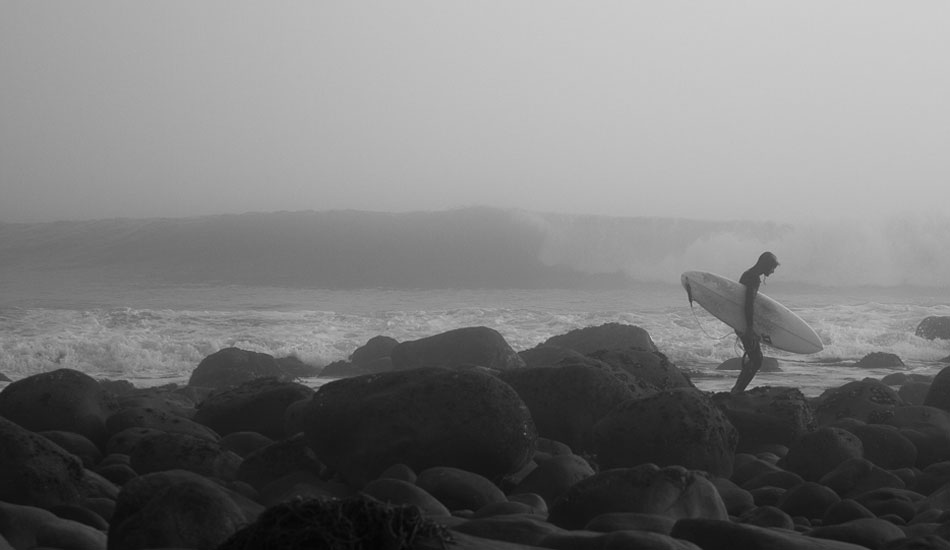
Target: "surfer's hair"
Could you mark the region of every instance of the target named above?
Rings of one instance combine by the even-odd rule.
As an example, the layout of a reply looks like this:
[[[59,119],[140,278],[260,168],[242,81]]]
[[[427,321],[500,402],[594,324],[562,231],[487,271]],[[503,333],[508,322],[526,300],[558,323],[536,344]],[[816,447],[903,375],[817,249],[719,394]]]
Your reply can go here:
[[[780,265],[775,254],[771,252],[767,251],[761,254],[757,260],[756,267],[763,268],[774,268]]]

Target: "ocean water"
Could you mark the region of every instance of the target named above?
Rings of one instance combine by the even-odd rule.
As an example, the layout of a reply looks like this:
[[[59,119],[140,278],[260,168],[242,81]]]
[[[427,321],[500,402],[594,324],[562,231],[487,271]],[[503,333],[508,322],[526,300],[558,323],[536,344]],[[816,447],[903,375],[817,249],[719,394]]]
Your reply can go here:
[[[114,282],[45,288],[42,293],[0,284],[0,371],[14,380],[33,374],[65,367],[81,370],[95,377],[127,379],[140,386],[186,381],[202,358],[229,345],[279,356],[294,355],[310,364],[323,365],[346,357],[375,335],[387,335],[403,342],[466,326],[488,326],[500,332],[515,350],[521,351],[573,329],[613,322],[637,325],[647,330],[660,350],[678,366],[689,370],[698,387],[719,392],[731,387],[736,372],[715,370],[721,362],[741,354],[731,330],[697,306],[691,307],[680,285],[643,284],[621,289],[581,290],[548,289],[414,290],[379,289],[337,290],[231,285],[157,285]],[[918,322],[930,315],[950,315],[950,305],[940,304],[930,292],[908,289],[850,291],[805,288],[769,281],[762,291],[786,304],[816,329],[826,348],[815,355],[795,355],[766,349],[766,355],[778,358],[782,373],[759,373],[752,385],[793,385],[811,397],[832,386],[869,376],[881,377],[892,369],[858,369],[850,366],[868,353],[882,351],[899,355],[907,372],[934,374],[948,364],[938,361],[950,355],[950,341],[928,341],[913,335]],[[325,381],[320,378],[305,381],[315,388]]]
[[[186,381],[202,358],[229,345],[279,356],[293,355],[318,367],[345,358],[372,337],[385,334],[403,342],[466,326],[487,326],[499,331],[518,352],[573,329],[618,321],[646,328],[661,351],[690,374],[700,388],[719,391],[731,387],[736,372],[716,371],[718,364],[740,354],[734,333],[699,307],[692,309],[678,280],[683,271],[704,269],[735,279],[766,249],[777,253],[782,265],[760,290],[789,307],[816,329],[826,348],[813,356],[765,352],[779,359],[781,373],[760,373],[752,384],[793,385],[810,396],[847,381],[890,373],[851,367],[872,351],[899,355],[908,372],[936,374],[950,355],[950,341],[927,341],[913,335],[919,322],[929,316],[950,316],[950,218],[906,215],[871,219],[858,218],[788,223],[699,221],[663,218],[612,218],[480,208],[410,213],[334,212],[277,212],[179,219],[110,220],[0,225],[0,372],[13,379],[67,366],[97,377],[126,378],[141,386]]]

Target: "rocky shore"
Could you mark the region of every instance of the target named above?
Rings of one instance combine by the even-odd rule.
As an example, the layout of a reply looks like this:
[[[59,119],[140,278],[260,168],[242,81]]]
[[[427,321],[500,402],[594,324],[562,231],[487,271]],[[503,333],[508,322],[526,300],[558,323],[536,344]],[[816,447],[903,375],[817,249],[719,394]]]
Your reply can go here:
[[[12,382],[0,392],[0,550],[37,548],[66,550],[374,548],[401,549],[841,549],[899,550],[950,549],[950,368],[930,380],[902,373],[852,382],[809,400],[793,387],[757,387],[740,395],[703,393],[655,346],[649,334],[636,326],[609,324],[557,335],[535,348],[517,354],[497,331],[472,326],[405,343],[377,336],[344,361],[327,366],[322,375],[339,377],[315,390],[297,381],[307,366],[236,348],[220,350],[197,365],[187,385],[142,389],[123,381],[96,380],[76,370],[58,369]],[[944,339],[950,322],[927,319],[917,332]]]

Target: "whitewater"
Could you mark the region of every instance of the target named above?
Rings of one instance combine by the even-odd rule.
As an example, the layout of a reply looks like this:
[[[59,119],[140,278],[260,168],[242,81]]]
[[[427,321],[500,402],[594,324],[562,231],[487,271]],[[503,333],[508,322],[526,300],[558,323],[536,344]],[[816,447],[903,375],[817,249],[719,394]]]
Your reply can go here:
[[[140,386],[186,381],[202,358],[230,345],[280,357],[293,356],[318,367],[345,358],[372,337],[385,334],[403,342],[466,326],[486,326],[499,331],[516,351],[528,350],[552,336],[580,328],[618,321],[647,329],[659,349],[705,390],[722,391],[732,386],[736,372],[715,370],[721,362],[741,354],[733,332],[697,305],[691,308],[678,276],[689,268],[711,271],[736,279],[764,249],[775,250],[783,264],[760,290],[788,306],[815,328],[826,347],[815,355],[796,355],[765,349],[766,355],[777,358],[782,372],[760,373],[752,384],[795,386],[811,397],[843,382],[900,371],[932,375],[949,364],[950,341],[923,339],[914,335],[917,325],[928,316],[950,316],[947,285],[950,268],[945,250],[950,224],[939,219],[891,220],[862,224],[796,225],[696,222],[679,220],[578,217],[480,209],[455,213],[394,215],[338,214],[329,222],[322,213],[257,215],[195,220],[124,220],[0,226],[0,372],[13,380],[58,368],[74,368],[100,378],[127,379]],[[899,369],[861,369],[852,365],[871,352],[895,353],[905,364]],[[333,277],[332,282],[302,284],[296,274],[303,269]],[[327,243],[342,242],[336,249],[313,250],[314,223]],[[389,248],[376,265],[367,250],[378,251],[377,237]],[[384,285],[386,274],[401,273],[400,284]],[[252,243],[234,234],[268,234]],[[241,262],[235,260],[234,241],[240,241]],[[406,280],[426,280],[418,288],[401,283]],[[316,378],[303,381],[315,387],[327,380]],[[323,263],[332,264],[334,271],[319,270]],[[308,264],[317,252],[322,262]],[[361,284],[346,284],[348,274]],[[342,223],[347,231],[331,234]],[[267,263],[249,261],[266,255]]]

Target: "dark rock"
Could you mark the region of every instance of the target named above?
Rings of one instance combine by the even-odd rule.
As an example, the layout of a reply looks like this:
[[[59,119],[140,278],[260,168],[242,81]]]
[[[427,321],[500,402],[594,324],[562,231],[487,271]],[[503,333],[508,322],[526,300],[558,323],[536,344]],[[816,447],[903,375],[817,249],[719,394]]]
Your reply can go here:
[[[323,499],[344,498],[355,495],[355,491],[335,481],[326,481],[307,471],[294,471],[268,484],[259,491],[258,501],[265,506],[269,507],[295,499],[310,499],[314,498]]]
[[[591,476],[595,473],[593,469],[585,459],[579,456],[571,454],[572,455],[559,455],[540,462],[516,487],[513,493],[536,493],[543,497],[546,502],[550,504],[566,492],[576,483]]]
[[[275,379],[256,379],[211,395],[199,405],[194,418],[195,422],[205,425],[221,435],[242,431],[254,431],[276,440],[290,436],[285,432],[284,414],[288,406],[294,402],[312,397],[314,391],[308,387],[295,382],[282,382]]]
[[[107,537],[105,533],[84,523],[60,517],[50,511],[33,506],[21,505],[0,501],[0,523],[2,530],[0,537],[0,549],[6,550],[35,549],[100,550],[107,548]]]
[[[111,437],[131,428],[144,428],[172,433],[180,433],[202,438],[211,441],[217,441],[221,438],[218,433],[206,426],[185,417],[164,410],[147,407],[126,407],[109,416],[106,422],[106,427]]]
[[[819,425],[824,426],[845,417],[854,418],[869,423],[877,423],[896,407],[903,404],[895,391],[888,386],[875,379],[867,378],[860,381],[850,382],[840,387],[829,389],[822,393],[815,408],[815,415]]]
[[[899,397],[908,405],[923,405],[930,390],[932,382],[915,381],[909,380],[900,386],[898,393]]]
[[[636,382],[635,390],[652,392],[679,388],[691,388],[695,387],[686,374],[670,362],[666,356],[658,351],[647,351],[634,348],[603,350],[592,352],[589,356],[633,377]]]
[[[739,452],[735,455],[733,475],[729,479],[741,486],[747,481],[765,472],[772,472],[781,470],[775,464],[752,454]]]
[[[784,461],[786,469],[800,475],[807,481],[816,481],[845,461],[852,458],[861,458],[863,454],[863,447],[861,441],[854,434],[838,428],[824,427],[816,431],[802,436],[799,441],[792,445]]]
[[[645,531],[669,535],[675,523],[676,519],[659,514],[624,513],[609,513],[596,516],[583,529],[600,532],[607,532],[627,530]]]
[[[144,436],[135,443],[129,453],[131,467],[140,474],[144,474],[169,470],[185,470],[209,477],[224,479],[234,479],[241,460],[239,456],[222,448],[218,443],[184,434],[168,433],[158,433]]]
[[[416,482],[417,486],[430,494],[441,502],[450,510],[470,510],[475,511],[489,504],[508,501],[505,495],[494,483],[482,476],[472,472],[450,467],[432,467],[419,472]]]
[[[894,524],[882,519],[874,518],[861,518],[834,525],[818,527],[809,531],[807,535],[813,537],[847,542],[870,548],[882,548],[888,543],[906,538],[904,532]]]
[[[31,432],[0,416],[0,500],[11,503],[46,508],[58,505],[79,504],[84,471],[81,460],[41,435]]]
[[[173,471],[145,475],[127,483],[119,494],[109,532],[109,550],[149,548],[215,548],[248,522],[253,521],[262,510],[260,506],[197,475],[188,472]]]
[[[649,462],[663,466],[678,465],[693,469],[705,470],[711,474],[726,477],[731,476],[734,454],[738,435],[723,413],[702,392],[692,389],[680,388],[663,392],[647,398],[625,402],[594,426],[594,439],[599,463],[604,468],[629,467]]]
[[[755,507],[754,499],[749,491],[740,487],[730,480],[726,478],[718,477],[713,477],[710,480],[716,488],[722,499],[730,516],[738,516],[743,514]]]
[[[891,488],[880,488],[857,495],[852,499],[864,506],[878,517],[889,514],[893,514],[902,518],[905,522],[913,519],[917,512],[918,503],[924,500],[924,496],[911,490]]]
[[[739,517],[739,522],[741,523],[763,527],[771,527],[789,530],[794,529],[794,523],[791,517],[785,512],[779,508],[774,506],[758,506],[746,512]]]
[[[739,433],[738,451],[742,452],[767,443],[776,443],[789,446],[803,435],[815,430],[817,426],[811,409],[803,394],[797,388],[789,388],[761,386],[741,393],[722,392],[713,395],[713,401],[723,412]]]
[[[96,380],[81,372],[70,369],[59,369],[54,371],[36,374],[9,384],[0,393],[0,415],[28,430],[37,432],[55,430],[73,432],[84,436],[97,445],[103,444],[107,437],[105,421],[117,406],[114,396],[104,390]]]
[[[311,378],[321,375],[322,368],[318,366],[312,365],[305,363],[296,356],[286,356],[275,359],[280,369],[286,376],[294,378]]]
[[[742,357],[733,357],[723,362],[717,366],[716,370],[731,371],[739,371],[742,367]],[[782,372],[778,360],[773,357],[764,356],[763,359],[762,364],[758,372]]]
[[[772,487],[784,489],[789,489],[803,483],[804,479],[798,474],[784,470],[778,469],[774,471],[764,472],[744,482],[741,487],[751,492],[757,489],[767,487]]]
[[[309,472],[319,476],[323,473],[324,467],[301,433],[296,436],[288,439],[275,442],[248,455],[240,464],[236,473],[236,479],[244,482],[259,490],[268,484],[292,472],[303,471]]]
[[[583,364],[588,361],[591,366],[595,366],[596,361],[581,353],[572,349],[565,347],[553,345],[546,345],[542,344],[530,349],[518,353],[525,363],[527,367],[546,367]]]
[[[918,325],[915,331],[916,336],[930,340],[939,339],[950,339],[950,316],[929,316],[922,320]]]
[[[68,452],[80,458],[85,468],[91,468],[97,464],[102,458],[102,454],[98,447],[91,441],[82,435],[71,432],[63,431],[44,431],[39,434],[48,439]]]
[[[328,378],[339,378],[394,371],[394,367],[391,358],[387,357],[382,357],[375,360],[357,364],[346,361],[336,361],[326,366],[321,373],[321,377]]]
[[[875,517],[874,513],[869,510],[863,505],[852,499],[846,498],[834,504],[826,510],[825,514],[822,520],[822,525],[833,525],[847,522],[852,520],[864,518],[871,518]]]
[[[98,381],[104,390],[115,396],[126,396],[135,393],[136,389],[134,385],[129,380],[121,380],[99,379]]]
[[[390,357],[393,349],[400,343],[392,337],[382,336],[376,336],[367,341],[367,343],[357,349],[350,355],[349,360],[355,365],[359,365],[369,363],[384,358]]]
[[[672,532],[673,537],[693,542],[705,550],[867,550],[866,547],[844,542],[804,536],[793,531],[770,528],[721,520],[699,519],[682,519],[676,523]]]
[[[442,367],[451,368],[469,365],[475,365],[500,370],[525,367],[524,362],[497,331],[486,326],[461,328],[416,340],[399,343],[391,350],[390,357],[395,370],[405,370],[426,367]]]
[[[444,526],[425,518],[420,510],[413,506],[391,506],[364,495],[340,500],[319,499],[290,501],[270,508],[260,515],[256,522],[243,528],[222,544],[215,550],[235,550],[277,548],[290,550],[344,548],[387,549],[408,548],[444,548],[450,537]]]
[[[588,531],[572,531],[550,534],[539,542],[542,547],[557,550],[575,550],[584,548],[599,549],[675,550],[700,550],[697,546],[689,542],[673,538],[659,533],[626,530],[600,534]]]
[[[939,408],[945,411],[950,411],[950,367],[945,367],[936,375],[924,401],[924,405]],[[950,320],[950,316],[946,319]]]
[[[239,432],[233,432],[221,438],[219,443],[223,448],[233,452],[244,458],[256,451],[274,443],[272,439],[256,432],[244,431]]]
[[[760,507],[767,506],[772,506],[777,507],[782,498],[787,490],[784,488],[772,486],[764,486],[748,490],[753,497],[755,505]]]
[[[577,452],[585,452],[592,449],[592,428],[596,423],[623,402],[635,396],[626,385],[606,371],[594,367],[582,365],[567,365],[558,367],[541,367],[510,370],[502,373],[498,376],[515,389],[528,408],[540,436],[565,443]]]
[[[274,357],[268,354],[244,350],[233,347],[229,347],[218,351],[204,358],[192,373],[189,380],[188,385],[220,389],[224,389],[257,379],[264,378],[276,378],[282,381],[292,382],[295,377],[285,374]]]
[[[892,473],[877,466],[864,458],[851,458],[841,463],[834,469],[821,477],[820,483],[831,489],[843,498],[849,498],[872,490],[886,487],[902,489],[907,487],[902,479]]]
[[[361,492],[384,503],[398,505],[409,505],[418,507],[427,517],[442,516],[450,516],[450,510],[432,495],[422,488],[412,483],[402,480],[381,478],[370,482],[363,488]]]
[[[595,517],[607,513],[640,513],[665,515],[674,519],[701,517],[705,518],[724,519],[728,517],[724,504],[715,487],[703,476],[680,467],[671,466],[661,469],[652,464],[644,464],[634,468],[622,468],[602,471],[577,483],[550,508],[549,522],[566,529],[580,529]]]
[[[402,463],[417,471],[436,466],[451,466],[477,473],[494,480],[521,469],[532,457],[537,435],[527,407],[514,390],[496,377],[475,371],[428,368],[343,379],[323,385],[307,406],[303,422],[309,443],[323,462],[356,487],[362,486],[392,464]]]
[[[861,440],[863,448],[863,457],[883,469],[894,469],[913,466],[917,459],[917,450],[914,444],[894,426],[882,424],[867,424],[851,418],[846,418],[835,422],[830,426],[844,429],[854,434]]]
[[[543,542],[548,535],[565,533],[564,531],[541,518],[528,514],[520,514],[474,519],[460,524],[452,528],[453,536],[457,533],[481,537],[485,540],[495,540],[522,545],[529,545],[533,549]]]
[[[873,352],[866,355],[854,364],[853,367],[858,368],[865,368],[869,369],[880,368],[900,368],[905,366],[904,362],[896,354],[884,352]]]
[[[840,497],[830,488],[815,482],[806,482],[787,490],[778,503],[778,507],[791,516],[803,516],[811,520],[821,519],[830,507],[840,501]]]
[[[917,450],[917,457],[916,466],[923,468],[933,463],[940,462],[950,457],[950,413],[939,408],[928,406],[904,406],[893,409],[888,417],[883,419],[882,423],[898,428],[901,434],[913,443]]]
[[[930,534],[926,535],[918,535],[912,536],[900,541],[895,541],[887,545],[886,550],[950,550],[950,541],[936,534]]]
[[[647,351],[658,351],[647,330],[636,326],[617,323],[608,323],[599,326],[587,327],[573,330],[565,334],[554,336],[545,341],[543,345],[558,346],[572,349],[584,355],[589,355],[600,350],[623,350],[631,348],[635,348]]]

